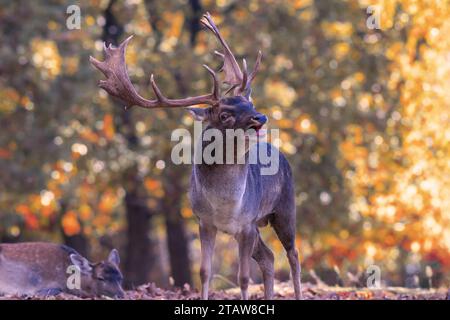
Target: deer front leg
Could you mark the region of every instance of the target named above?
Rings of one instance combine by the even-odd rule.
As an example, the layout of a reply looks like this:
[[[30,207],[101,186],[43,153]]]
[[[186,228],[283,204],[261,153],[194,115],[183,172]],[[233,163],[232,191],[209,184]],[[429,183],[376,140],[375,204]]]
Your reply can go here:
[[[212,257],[213,257],[215,241],[217,230],[214,226],[205,225],[200,222],[199,233],[200,233],[201,249],[201,261],[200,276],[202,284],[201,297],[204,301],[208,299],[208,295],[209,283],[211,275]]]
[[[248,300],[248,290],[250,271],[250,263],[256,240],[257,236],[257,231],[255,226],[253,226],[243,230],[236,238],[238,242],[239,250],[239,273],[238,277],[241,290],[241,295],[243,300]]]

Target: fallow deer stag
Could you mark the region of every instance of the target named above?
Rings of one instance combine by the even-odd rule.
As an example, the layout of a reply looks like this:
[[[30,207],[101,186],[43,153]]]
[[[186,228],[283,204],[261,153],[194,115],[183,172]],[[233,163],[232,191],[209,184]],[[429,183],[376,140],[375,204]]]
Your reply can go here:
[[[200,273],[202,285],[201,298],[207,299],[215,239],[217,230],[233,235],[238,242],[239,252],[239,282],[243,299],[248,299],[248,288],[251,256],[258,263],[263,274],[265,298],[272,299],[274,282],[274,257],[271,251],[264,243],[259,233],[258,227],[270,223],[285,248],[290,265],[296,298],[302,298],[300,274],[301,270],[295,243],[296,231],[296,212],[294,186],[290,167],[285,157],[278,152],[279,170],[273,175],[261,175],[262,163],[251,164],[247,162],[239,164],[194,164],[192,170],[190,192],[191,203],[194,213],[198,217],[202,256]],[[151,74],[151,85],[155,95],[155,100],[145,99],[137,93],[131,82],[127,72],[124,55],[130,36],[117,48],[105,47],[105,61],[101,62],[91,57],[91,63],[106,76],[106,80],[101,80],[99,86],[125,103],[127,107],[138,106],[144,108],[164,108],[187,107],[202,104],[210,105],[206,108],[188,108],[195,118],[204,122],[206,126],[204,131],[213,128],[223,132],[227,130],[250,129],[258,132],[268,120],[266,116],[256,111],[250,99],[251,85],[261,61],[261,52],[259,52],[253,71],[249,74],[245,58],[242,70],[209,14],[207,12],[201,19],[202,24],[212,32],[221,44],[223,53],[214,52],[224,60],[221,70],[224,74],[223,82],[228,86],[224,94],[220,94],[221,86],[216,74],[209,66],[203,65],[212,76],[213,88],[209,94],[181,99],[169,99],[162,94]],[[278,151],[269,144],[268,153]]]

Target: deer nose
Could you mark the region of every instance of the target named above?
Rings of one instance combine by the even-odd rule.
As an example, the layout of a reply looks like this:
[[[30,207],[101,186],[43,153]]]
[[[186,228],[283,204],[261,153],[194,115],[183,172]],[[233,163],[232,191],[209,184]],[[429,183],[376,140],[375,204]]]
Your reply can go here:
[[[258,122],[263,125],[264,124],[268,121],[266,120],[268,120],[266,116],[262,114],[258,114],[254,116],[253,115],[252,120],[253,120]]]

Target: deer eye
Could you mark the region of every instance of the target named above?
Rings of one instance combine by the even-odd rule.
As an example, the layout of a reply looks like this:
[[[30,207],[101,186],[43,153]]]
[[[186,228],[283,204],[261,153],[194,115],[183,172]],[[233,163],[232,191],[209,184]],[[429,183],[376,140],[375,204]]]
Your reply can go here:
[[[97,277],[97,280],[105,282],[103,281],[106,281],[105,278],[101,277]]]
[[[230,116],[230,114],[225,112],[223,113],[221,113],[220,116],[220,120],[222,121],[226,121]]]

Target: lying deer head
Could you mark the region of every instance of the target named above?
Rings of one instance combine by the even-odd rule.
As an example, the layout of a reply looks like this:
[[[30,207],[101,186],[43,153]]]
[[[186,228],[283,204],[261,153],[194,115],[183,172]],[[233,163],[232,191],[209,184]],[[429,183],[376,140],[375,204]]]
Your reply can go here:
[[[138,106],[144,108],[167,108],[186,107],[203,104],[211,105],[207,108],[188,108],[196,119],[204,121],[214,128],[223,129],[253,129],[257,131],[267,122],[267,117],[255,110],[250,98],[252,81],[255,77],[260,65],[262,55],[259,51],[253,71],[248,73],[246,60],[244,58],[242,71],[233,54],[214,23],[209,13],[206,13],[200,22],[213,33],[222,45],[223,53],[214,52],[223,59],[223,65],[220,71],[224,73],[223,83],[229,86],[222,96],[220,84],[215,71],[205,65],[204,66],[211,75],[213,80],[213,88],[210,94],[203,95],[181,99],[169,99],[164,96],[156,84],[152,73],[151,78],[151,85],[156,97],[154,100],[146,99],[139,95],[132,84],[128,75],[125,60],[125,50],[132,36],[128,38],[116,48],[104,45],[105,61],[101,62],[90,56],[90,62],[106,76],[106,80],[101,80],[99,86],[105,90],[111,95],[125,102],[126,107]]]
[[[113,249],[110,253],[107,260],[102,261],[98,263],[91,263],[84,257],[76,253],[70,254],[70,259],[73,264],[78,267],[81,273],[81,292],[83,295],[94,296],[101,296],[103,295],[113,297],[123,297],[124,293],[122,286],[123,277],[119,269],[120,260],[119,255],[117,250]]]

